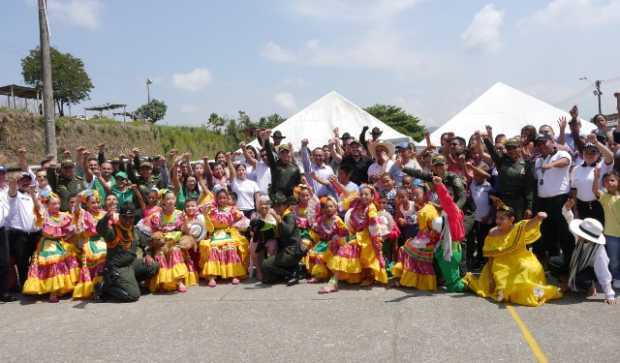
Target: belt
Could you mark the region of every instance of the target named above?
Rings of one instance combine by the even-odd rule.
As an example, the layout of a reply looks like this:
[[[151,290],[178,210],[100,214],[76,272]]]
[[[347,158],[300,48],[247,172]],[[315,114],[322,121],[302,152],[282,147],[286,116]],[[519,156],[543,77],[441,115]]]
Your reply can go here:
[[[24,234],[29,236],[31,235],[38,234],[41,232],[39,231],[28,232],[21,230],[12,228],[8,228],[6,229],[10,232],[16,232]]]
[[[593,208],[593,206],[597,205],[594,203],[600,203],[596,200],[590,201],[585,202],[578,199],[577,200],[577,204],[580,205],[584,206],[590,209],[591,211]]]

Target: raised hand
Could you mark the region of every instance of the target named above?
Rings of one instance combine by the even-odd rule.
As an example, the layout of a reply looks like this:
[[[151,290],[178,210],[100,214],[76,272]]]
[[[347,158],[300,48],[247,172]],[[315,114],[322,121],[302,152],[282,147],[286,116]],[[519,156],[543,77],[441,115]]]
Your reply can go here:
[[[565,116],[561,116],[558,120],[558,125],[560,129],[561,130],[565,130],[568,122]]]

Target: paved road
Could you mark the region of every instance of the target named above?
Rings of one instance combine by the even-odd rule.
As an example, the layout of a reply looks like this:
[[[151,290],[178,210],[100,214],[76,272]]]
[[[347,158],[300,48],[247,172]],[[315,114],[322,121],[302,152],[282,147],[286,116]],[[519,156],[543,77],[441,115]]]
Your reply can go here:
[[[2,362],[133,362],[171,362],[402,362],[533,362],[537,359],[507,306],[497,304],[468,294],[426,293],[377,287],[364,289],[350,287],[329,296],[317,295],[317,285],[280,286],[266,287],[259,284],[248,283],[237,286],[220,285],[216,288],[193,287],[186,294],[150,295],[133,304],[115,304],[80,302],[65,300],[56,305],[30,300],[0,305],[0,351]],[[620,362],[620,305],[606,306],[599,297],[583,301],[571,297],[537,308],[515,307],[516,319],[521,319],[534,342],[550,362]]]

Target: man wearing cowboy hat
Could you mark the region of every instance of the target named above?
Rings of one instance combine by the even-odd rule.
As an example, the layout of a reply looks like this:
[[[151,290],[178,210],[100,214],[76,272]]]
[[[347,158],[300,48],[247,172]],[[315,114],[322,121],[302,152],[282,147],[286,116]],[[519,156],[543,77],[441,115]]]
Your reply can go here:
[[[580,219],[574,219],[572,209],[574,202],[571,200],[564,205],[562,213],[568,224],[570,232],[574,235],[576,242],[569,266],[569,275],[568,286],[573,292],[587,291],[589,296],[595,295],[596,291],[594,281],[596,280],[602,288],[605,295],[605,302],[608,304],[616,304],[615,296],[615,292],[612,288],[612,276],[608,267],[610,261],[605,248],[606,241],[603,233],[604,229],[603,225],[597,220],[592,218]]]
[[[267,153],[267,164],[270,166],[272,182],[269,189],[270,197],[279,192],[283,193],[287,197],[293,196],[293,188],[301,182],[301,173],[293,158],[293,152],[289,144],[282,144],[277,148],[278,154],[277,161],[273,153],[274,147],[269,140],[269,136],[270,130],[259,134],[259,137],[262,138],[265,149]]]
[[[83,179],[75,173],[75,168],[76,166],[74,160],[66,159],[60,163],[60,174],[57,173],[56,166],[52,162],[47,171],[48,181],[54,192],[58,194],[61,200],[61,211],[69,211],[69,202],[70,198],[80,192],[85,188]]]
[[[394,164],[392,158],[395,152],[394,145],[388,142],[384,141],[379,141],[369,145],[369,151],[371,155],[375,161],[368,169],[368,177],[371,179],[390,171]]]
[[[272,136],[273,142],[273,146],[277,147],[276,148],[281,145],[281,142],[287,137],[283,136],[282,132],[278,130],[279,131],[275,131]]]
[[[140,283],[154,276],[159,271],[159,265],[152,257],[147,255],[144,259],[138,257],[139,234],[134,225],[135,209],[132,204],[126,204],[120,208],[118,222],[111,224],[110,221],[113,216],[113,212],[108,212],[98,223],[96,227],[97,231],[104,239],[107,245],[107,252],[106,263],[103,273],[103,283],[96,286],[96,298],[99,299],[123,302],[133,302],[138,300],[141,294]]]

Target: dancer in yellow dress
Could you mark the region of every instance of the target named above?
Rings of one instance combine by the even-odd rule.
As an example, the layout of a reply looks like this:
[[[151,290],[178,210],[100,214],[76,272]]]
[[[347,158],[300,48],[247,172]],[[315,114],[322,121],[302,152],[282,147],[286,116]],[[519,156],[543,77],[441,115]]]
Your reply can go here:
[[[560,288],[552,285],[547,285],[543,267],[533,253],[526,247],[540,238],[540,227],[543,220],[547,217],[546,213],[540,212],[533,219],[520,221],[515,224],[515,213],[510,207],[501,206],[497,213],[496,220],[497,227],[492,229],[485,240],[482,254],[489,259],[481,271],[479,279],[474,277],[469,273],[464,277],[464,281],[468,288],[480,296],[493,298],[499,302],[504,301],[517,304],[531,306],[539,306],[552,299],[557,299],[562,296]]]
[[[238,231],[237,224],[245,219],[243,213],[231,205],[229,193],[224,188],[216,193],[215,202],[206,207],[205,213],[207,228],[210,238],[200,241],[199,247],[200,251],[200,276],[209,280],[208,287],[216,287],[216,278],[231,279],[232,284],[238,284],[240,278],[244,278],[247,274],[248,258],[248,240]]]
[[[47,193],[42,198],[42,206],[33,191],[32,195],[35,207],[35,223],[42,229],[42,235],[33,256],[27,279],[23,288],[23,293],[27,295],[42,295],[49,294],[49,301],[53,303],[57,302],[60,296],[71,292],[79,277],[79,266],[74,256],[68,250],[71,244],[65,241],[73,236],[75,227],[72,223],[72,217],[70,213],[60,211],[60,198],[54,193]]]
[[[73,299],[86,299],[91,298],[94,292],[94,286],[103,280],[102,273],[105,265],[107,249],[107,245],[104,239],[97,233],[96,229],[97,223],[105,216],[106,211],[101,208],[99,195],[96,190],[90,189],[79,193],[79,202],[86,209],[82,209],[79,205],[74,214],[74,221],[76,237],[81,248],[81,267],[79,280],[74,288],[73,295]]]

